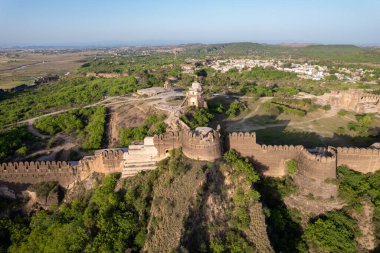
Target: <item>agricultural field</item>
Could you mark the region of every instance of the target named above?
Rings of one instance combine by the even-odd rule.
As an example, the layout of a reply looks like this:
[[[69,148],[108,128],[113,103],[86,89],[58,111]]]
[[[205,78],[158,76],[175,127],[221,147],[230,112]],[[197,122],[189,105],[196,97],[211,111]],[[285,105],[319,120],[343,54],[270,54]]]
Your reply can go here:
[[[46,53],[35,53],[27,51],[17,52],[4,54],[0,54],[0,89],[10,89],[22,84],[28,85],[33,84],[36,78],[46,76],[50,74],[62,76],[69,72],[72,73],[85,62],[95,57],[97,53],[96,51],[72,52],[58,51]]]

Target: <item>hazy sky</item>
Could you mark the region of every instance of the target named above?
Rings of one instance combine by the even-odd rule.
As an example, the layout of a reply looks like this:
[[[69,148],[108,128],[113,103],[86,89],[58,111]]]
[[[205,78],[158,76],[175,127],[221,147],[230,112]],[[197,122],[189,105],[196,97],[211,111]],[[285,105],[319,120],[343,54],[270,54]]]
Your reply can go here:
[[[80,0],[0,0],[0,45],[4,46],[23,45],[89,45],[113,43],[136,43],[149,44],[203,42],[205,43],[220,42],[246,41],[274,43],[289,42],[339,43],[352,44],[380,44],[380,0],[239,0]]]

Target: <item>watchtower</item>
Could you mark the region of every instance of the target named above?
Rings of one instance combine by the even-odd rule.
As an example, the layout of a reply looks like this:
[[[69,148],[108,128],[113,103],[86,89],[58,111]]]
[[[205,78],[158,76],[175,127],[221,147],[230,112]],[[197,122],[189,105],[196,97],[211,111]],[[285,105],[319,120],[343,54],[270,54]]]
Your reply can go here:
[[[187,103],[189,106],[202,107],[203,107],[207,108],[207,104],[204,99],[203,95],[203,91],[200,83],[198,82],[193,82],[187,93]]]

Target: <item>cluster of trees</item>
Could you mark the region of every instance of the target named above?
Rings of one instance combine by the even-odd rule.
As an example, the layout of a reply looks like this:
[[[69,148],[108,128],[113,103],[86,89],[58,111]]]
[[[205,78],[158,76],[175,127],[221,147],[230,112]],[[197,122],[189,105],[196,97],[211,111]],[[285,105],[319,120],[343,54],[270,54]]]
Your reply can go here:
[[[336,64],[337,62],[342,63],[354,63],[365,62],[380,63],[379,58],[380,54],[377,48],[366,48],[349,45],[312,45],[304,47],[286,47],[244,42],[245,43],[230,43],[214,45],[202,45],[195,47],[193,47],[183,52],[182,54],[191,56],[193,58],[196,56],[200,57],[204,56],[233,57],[239,56],[244,57],[250,56],[266,58],[271,58],[281,60],[292,58],[293,60],[303,62],[314,62],[319,61],[321,65],[326,65],[327,63]]]
[[[138,86],[137,79],[133,77],[126,77],[122,78],[107,79],[97,78],[68,78],[60,80],[57,82],[41,85],[36,90],[27,90],[8,94],[4,99],[0,100],[0,127],[20,120],[29,118],[40,115],[46,112],[64,108],[70,108],[76,106],[86,105],[103,99],[106,96],[124,95],[135,91],[139,88],[145,86]]]
[[[334,211],[326,214],[319,218],[315,221],[308,225],[304,233],[303,238],[307,243],[310,248],[317,252],[343,252],[352,253],[357,252],[355,237],[358,233],[358,229],[356,224],[347,214],[342,211]],[[306,253],[306,249],[301,250]]]
[[[161,134],[165,133],[166,129],[165,116],[164,114],[154,114],[152,115],[148,115],[143,126],[136,127],[132,128],[122,128],[119,130],[120,144],[122,147],[126,147],[132,143],[134,141],[139,141],[143,140],[146,136],[152,136],[156,134]]]
[[[285,105],[274,102],[266,102],[264,103],[263,104],[263,109],[272,114],[277,115],[282,114],[280,113],[290,114],[302,117],[306,116],[307,112],[303,110],[295,108]]]
[[[48,134],[53,135],[62,132],[69,134],[75,134],[77,137],[84,138],[84,141],[82,145],[83,148],[89,150],[97,149],[101,148],[105,130],[106,113],[106,109],[103,107],[95,107],[93,108],[79,109],[66,112],[61,114],[44,117],[39,119],[34,122],[34,126],[41,131]]]
[[[351,134],[355,136],[363,137],[367,137],[370,136],[370,128],[372,124],[374,119],[374,115],[372,114],[367,114],[365,115],[356,115],[356,121],[357,122],[353,121],[348,122],[347,127],[347,129],[343,127],[341,127],[337,128],[336,132],[338,135],[342,135]],[[338,114],[343,117],[346,113],[345,111],[341,111]]]
[[[268,235],[275,252],[302,252],[306,247],[304,240],[302,238],[303,230],[301,224],[301,214],[295,209],[288,208],[285,204],[283,199],[290,194],[295,194],[298,190],[294,183],[292,176],[297,173],[298,165],[296,161],[290,160],[287,163],[287,171],[292,173],[282,178],[263,177],[257,184],[257,189],[261,195],[261,199],[263,204],[264,214],[266,217],[266,223],[268,227]]]
[[[102,144],[104,137],[106,121],[106,109],[103,107],[98,107],[95,111],[93,115],[92,115],[88,124],[84,129],[87,137],[85,141],[82,146],[85,149],[91,150],[98,149],[102,146]]]
[[[374,213],[373,220],[375,227],[375,235],[379,243],[380,241],[380,170],[374,173],[364,174],[356,172],[351,170],[345,166],[340,166],[338,169],[339,193],[340,197],[342,198],[357,211],[362,211],[362,206],[364,201],[371,201],[374,207]]]
[[[15,155],[24,156],[28,151],[30,147],[29,143],[36,141],[36,139],[33,135],[28,132],[25,126],[19,126],[21,127],[16,127],[0,132],[0,161],[5,159],[8,157]]]
[[[64,204],[52,211],[38,211],[30,219],[18,219],[0,218],[0,246],[3,252],[119,252],[139,252],[144,244],[150,204],[150,196],[152,189],[153,178],[148,178],[144,184],[128,186],[121,191],[114,191],[118,180],[116,175],[106,176],[101,184],[91,193],[86,193],[68,204]]]
[[[176,59],[173,54],[165,53],[155,53],[151,52],[153,53],[149,55],[139,55],[138,53],[134,54],[132,53],[124,56],[110,57],[100,57],[90,62],[83,64],[81,68],[77,71],[80,73],[94,72],[97,73],[126,73],[129,75],[139,75],[143,73],[147,70],[157,69],[171,65],[176,66],[169,69],[168,70],[171,75],[176,76],[178,69],[179,59]]]
[[[239,115],[240,113],[246,109],[246,107],[244,103],[237,101],[233,101],[235,102],[232,102],[226,112],[226,115],[230,117],[235,117]]]
[[[297,99],[278,97],[276,97],[272,99],[272,103],[281,104],[281,105],[285,105],[292,108],[302,110],[306,112],[311,112],[317,110],[320,106],[314,103],[312,99]]]
[[[269,68],[256,67],[249,70],[245,70],[239,71],[235,69],[230,70],[224,73],[219,72],[211,68],[201,69],[203,70],[198,70],[197,74],[202,78],[202,83],[203,83],[210,88],[212,92],[222,92],[226,90],[226,84],[228,89],[237,92],[245,93],[255,94],[258,96],[271,96],[276,91],[274,87],[268,87],[264,85],[257,85],[258,82],[266,84],[276,81],[277,82],[282,82],[287,84],[291,81],[297,79],[297,75],[293,73],[286,72],[273,69]]]
[[[198,127],[204,127],[209,126],[209,122],[214,118],[214,115],[209,112],[206,108],[192,108],[192,110],[183,115],[180,116],[180,119],[187,124],[190,128],[194,129]]]

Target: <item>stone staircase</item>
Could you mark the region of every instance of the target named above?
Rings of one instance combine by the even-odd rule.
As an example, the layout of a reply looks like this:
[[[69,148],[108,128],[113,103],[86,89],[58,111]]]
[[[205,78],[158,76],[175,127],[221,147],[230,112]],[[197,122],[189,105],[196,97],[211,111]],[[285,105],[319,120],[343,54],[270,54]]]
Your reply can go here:
[[[142,171],[151,170],[157,169],[156,168],[156,161],[148,161],[150,160],[144,161],[137,161],[125,160],[122,172],[122,178],[123,178],[136,175],[137,174]]]
[[[158,152],[154,145],[153,137],[146,137],[144,140],[144,144],[132,145],[129,146],[128,151],[124,153],[123,157],[123,161],[122,178],[133,176],[137,174],[142,171],[151,170],[156,169],[156,163],[164,158],[158,156]]]

